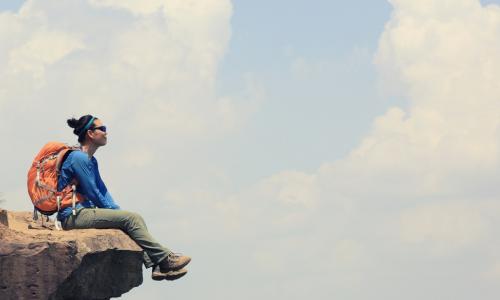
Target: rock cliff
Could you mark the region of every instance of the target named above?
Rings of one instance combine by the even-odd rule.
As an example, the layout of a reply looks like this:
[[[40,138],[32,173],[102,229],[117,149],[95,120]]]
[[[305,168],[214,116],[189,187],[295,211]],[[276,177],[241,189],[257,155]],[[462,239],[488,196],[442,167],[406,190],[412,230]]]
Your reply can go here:
[[[107,299],[120,296],[142,283],[142,249],[120,230],[100,230],[94,229],[62,231],[56,231],[52,223],[42,223],[40,219],[35,222],[32,218],[32,213],[24,212],[8,212],[0,209],[0,299],[4,300],[11,299]]]

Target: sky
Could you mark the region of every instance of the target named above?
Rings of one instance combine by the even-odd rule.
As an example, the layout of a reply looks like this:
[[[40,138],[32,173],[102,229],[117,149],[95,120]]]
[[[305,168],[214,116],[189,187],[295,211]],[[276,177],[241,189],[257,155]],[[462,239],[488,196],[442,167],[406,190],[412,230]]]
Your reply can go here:
[[[456,0],[255,1],[205,0],[196,1],[162,0],[128,1],[121,0],[1,1],[0,7],[0,133],[3,138],[0,190],[4,209],[31,210],[25,186],[26,173],[38,149],[49,140],[77,143],[65,119],[90,113],[99,117],[109,128],[108,144],[96,153],[102,177],[121,208],[141,213],[153,234],[165,246],[193,257],[187,277],[174,282],[153,282],[145,269],[144,284],[123,295],[122,299],[146,299],[161,296],[179,299],[411,299],[476,299],[497,299],[500,295],[500,218],[500,84],[500,1]]]

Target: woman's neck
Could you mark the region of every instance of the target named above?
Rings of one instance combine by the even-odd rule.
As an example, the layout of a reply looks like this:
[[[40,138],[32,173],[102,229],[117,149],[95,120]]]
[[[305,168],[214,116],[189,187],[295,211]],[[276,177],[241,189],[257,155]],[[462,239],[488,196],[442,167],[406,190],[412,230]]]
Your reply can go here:
[[[97,145],[93,144],[85,144],[87,145],[82,145],[81,150],[86,153],[88,154],[89,158],[93,157],[94,153],[97,151],[98,147]]]

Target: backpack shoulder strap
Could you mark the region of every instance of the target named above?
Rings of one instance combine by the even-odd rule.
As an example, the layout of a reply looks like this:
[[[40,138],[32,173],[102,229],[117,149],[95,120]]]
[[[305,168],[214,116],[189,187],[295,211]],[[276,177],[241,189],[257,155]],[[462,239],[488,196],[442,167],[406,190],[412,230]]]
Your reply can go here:
[[[65,148],[58,153],[56,163],[56,170],[59,172],[65,160],[71,152],[76,150],[80,150],[80,148],[75,146],[69,146]]]

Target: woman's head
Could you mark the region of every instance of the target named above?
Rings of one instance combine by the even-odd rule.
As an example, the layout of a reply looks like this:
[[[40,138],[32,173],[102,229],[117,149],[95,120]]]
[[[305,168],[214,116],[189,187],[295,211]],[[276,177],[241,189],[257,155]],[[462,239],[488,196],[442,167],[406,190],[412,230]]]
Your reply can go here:
[[[73,133],[78,136],[78,142],[82,145],[88,143],[92,143],[98,146],[102,146],[106,144],[107,140],[106,128],[103,124],[101,120],[91,115],[84,115],[78,119],[72,118],[67,120],[67,124],[74,129]]]

